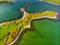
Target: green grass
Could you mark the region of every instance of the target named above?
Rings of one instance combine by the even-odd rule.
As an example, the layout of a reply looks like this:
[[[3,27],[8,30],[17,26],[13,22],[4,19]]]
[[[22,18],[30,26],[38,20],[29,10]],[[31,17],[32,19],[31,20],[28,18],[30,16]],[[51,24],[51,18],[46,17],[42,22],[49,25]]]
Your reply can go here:
[[[11,26],[7,29],[6,30],[4,26],[1,26],[0,33],[0,38],[2,38],[2,36],[6,34],[12,29],[16,27],[13,23],[12,25],[9,25]]]
[[[0,39],[0,45],[3,45],[8,37],[9,36],[5,36],[1,41]]]
[[[60,38],[59,40],[60,36],[60,22],[55,22],[51,20],[45,19],[43,20],[33,21],[33,26],[35,27],[34,31],[29,31],[24,34],[22,38],[18,43],[18,45],[60,45]]]
[[[8,36],[8,33],[13,29],[18,26],[14,25],[15,24],[10,24],[8,29],[5,29],[5,26],[3,24],[0,28],[1,28],[0,31],[0,40],[1,38],[0,43],[2,45],[6,40]],[[5,38],[6,36],[6,39]],[[5,41],[4,42],[4,40],[5,40]]]

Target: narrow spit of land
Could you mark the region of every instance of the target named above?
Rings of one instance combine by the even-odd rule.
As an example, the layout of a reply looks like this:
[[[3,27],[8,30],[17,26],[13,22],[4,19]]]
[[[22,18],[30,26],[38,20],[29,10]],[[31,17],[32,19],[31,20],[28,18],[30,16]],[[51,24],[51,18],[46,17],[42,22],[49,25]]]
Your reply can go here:
[[[1,23],[0,26],[0,31],[4,31],[1,33],[0,34],[0,40],[1,38],[0,42],[2,42],[0,44],[3,45],[13,45],[18,39],[23,31],[26,31],[23,29],[28,28],[32,27],[31,26],[31,20],[39,19],[43,18],[47,18],[54,19],[56,18],[57,13],[53,11],[47,11],[36,13],[31,14],[26,12],[23,7],[22,9],[21,7],[20,12],[21,10],[24,14],[22,18],[20,19],[8,22]],[[2,34],[4,35],[1,35]]]

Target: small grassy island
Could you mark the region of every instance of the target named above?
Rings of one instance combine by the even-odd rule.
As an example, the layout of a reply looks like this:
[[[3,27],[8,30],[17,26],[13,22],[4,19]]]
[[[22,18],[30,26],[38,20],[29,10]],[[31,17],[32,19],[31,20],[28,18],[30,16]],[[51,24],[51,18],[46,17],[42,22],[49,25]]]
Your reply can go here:
[[[43,0],[41,1],[50,2],[56,4],[60,4],[60,0]]]
[[[53,11],[47,11],[36,13],[31,14],[26,12],[24,9],[24,8],[19,9],[24,13],[24,16],[20,19],[12,21],[6,22],[1,23],[0,26],[0,45],[6,45],[11,44],[11,45],[15,43],[17,40],[19,36],[22,32],[22,30],[23,32],[25,28],[30,28],[30,26],[31,22],[30,24],[31,20],[36,19],[44,18],[48,18],[52,19],[56,18],[57,13]]]

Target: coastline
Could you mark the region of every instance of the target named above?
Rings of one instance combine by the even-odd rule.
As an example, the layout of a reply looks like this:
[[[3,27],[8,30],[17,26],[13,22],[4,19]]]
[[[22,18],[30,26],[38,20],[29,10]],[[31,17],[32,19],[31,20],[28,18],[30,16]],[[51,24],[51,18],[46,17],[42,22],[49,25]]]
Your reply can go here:
[[[9,44],[7,45],[11,45],[15,44],[15,43],[18,39],[23,31],[24,31],[26,30],[23,30],[27,28],[30,28],[31,26],[31,21],[36,19],[47,18],[55,19],[58,13],[57,12],[54,16],[54,17],[43,16],[41,17],[33,18],[29,21],[28,25],[27,25],[22,29],[21,29],[15,39]],[[23,14],[24,13],[22,18],[18,20],[23,20],[25,17],[27,13],[25,10],[21,9],[22,12],[23,10]],[[2,24],[13,22],[11,21],[9,22],[5,22],[1,24],[0,25],[4,25]]]
[[[9,44],[7,45],[11,45],[15,44],[15,41],[16,43],[19,38],[22,32],[26,30],[23,30],[26,29],[30,28],[31,26],[31,21],[37,19],[45,18],[49,18],[54,19],[58,17],[56,17],[58,13],[57,14],[56,12],[55,17],[50,18],[52,17],[44,17],[46,16],[41,17],[33,18],[29,21],[29,25],[25,26],[24,29],[21,29],[21,31],[20,31],[15,39],[16,40],[14,40]],[[24,13],[23,18],[24,18],[26,14],[24,10]]]
[[[39,16],[38,19],[45,18],[48,18],[44,16],[45,17],[41,17],[41,18]],[[6,23],[7,23],[9,22],[4,22],[0,24],[1,25],[2,25]],[[36,20],[37,18],[34,19],[34,18],[31,20],[35,20],[38,21]],[[52,18],[50,19],[55,19],[56,17]],[[29,28],[29,26],[24,27],[27,28]],[[55,16],[58,14],[57,12]],[[24,31],[25,31],[24,29],[21,33]],[[8,21],[11,22],[12,22],[12,21]],[[14,21],[16,20],[12,20]],[[54,5],[55,5],[55,4],[54,3]],[[23,16],[24,18],[24,15]],[[50,17],[49,16],[49,18],[50,18]],[[58,18],[58,17],[57,16],[57,18]],[[21,18],[21,20],[22,20],[22,19]],[[30,20],[30,22],[31,22],[31,21]],[[16,35],[16,37],[17,37],[17,36]]]

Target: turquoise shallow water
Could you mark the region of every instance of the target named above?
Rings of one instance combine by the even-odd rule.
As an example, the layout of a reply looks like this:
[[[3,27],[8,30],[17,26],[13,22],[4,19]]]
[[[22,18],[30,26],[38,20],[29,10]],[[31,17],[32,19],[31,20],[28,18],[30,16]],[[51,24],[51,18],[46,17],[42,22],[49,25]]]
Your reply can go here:
[[[25,2],[21,2],[18,4],[17,2],[10,5],[6,4],[0,4],[0,22],[8,21],[18,19],[22,17],[23,16],[21,12],[18,10],[27,2],[23,3]]]
[[[38,12],[47,11],[52,10],[53,11],[60,12],[60,5],[56,5],[45,2],[35,1],[37,2],[32,2],[30,6],[27,8],[26,9],[27,11],[31,13]]]
[[[45,2],[35,1],[31,2],[25,1],[19,1],[21,2],[17,2],[10,4],[12,5],[4,4],[0,4],[0,22],[2,22],[12,20],[20,18],[23,16],[21,12],[18,10],[23,7],[25,6],[23,5],[30,4],[32,5],[29,5],[26,9],[26,11],[30,13],[41,12],[48,10],[57,11],[55,12],[60,12],[60,5],[57,6],[57,5],[50,4]]]

